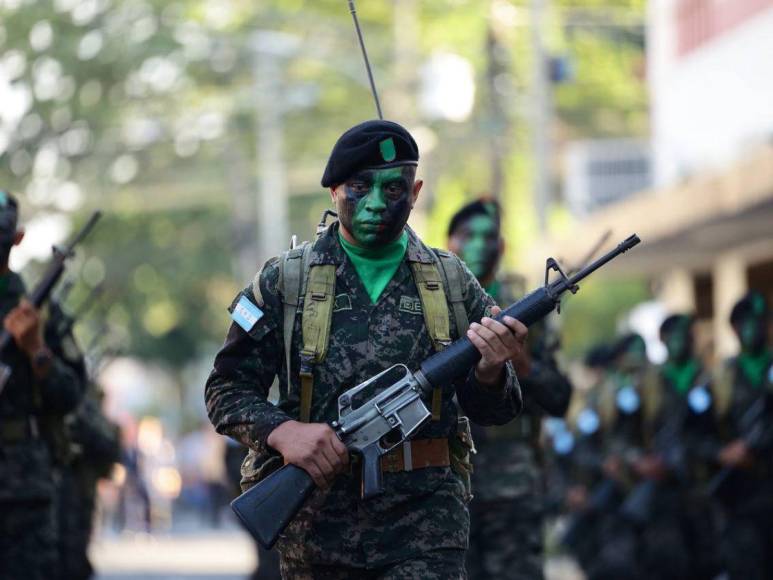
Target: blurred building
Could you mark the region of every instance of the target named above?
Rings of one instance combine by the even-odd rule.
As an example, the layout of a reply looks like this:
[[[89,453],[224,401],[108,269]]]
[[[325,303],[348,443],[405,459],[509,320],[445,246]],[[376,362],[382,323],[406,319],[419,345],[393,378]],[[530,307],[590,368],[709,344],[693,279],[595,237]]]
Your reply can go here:
[[[667,310],[695,310],[712,336],[717,356],[731,355],[737,345],[727,322],[732,305],[749,287],[763,291],[773,303],[773,111],[773,75],[769,74],[773,45],[773,0],[650,0],[648,19],[648,75],[651,99],[653,187],[631,195],[618,195],[614,203],[600,204],[574,226],[535,245],[533,260],[535,269],[549,250],[555,255],[574,257],[582,253],[577,240],[588,240],[588,246],[609,228],[617,239],[636,231],[645,243],[613,265],[618,271],[648,276]]]

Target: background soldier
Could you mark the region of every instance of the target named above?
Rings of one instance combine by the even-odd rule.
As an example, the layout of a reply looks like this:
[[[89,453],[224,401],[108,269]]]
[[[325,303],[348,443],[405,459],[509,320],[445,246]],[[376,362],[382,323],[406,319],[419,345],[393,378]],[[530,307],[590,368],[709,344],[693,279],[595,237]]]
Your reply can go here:
[[[723,484],[713,489],[723,504],[726,520],[722,536],[721,553],[730,580],[761,580],[773,577],[773,539],[770,524],[773,518],[773,489],[771,452],[773,448],[773,418],[771,400],[773,393],[773,355],[768,342],[769,312],[763,296],[756,292],[750,292],[733,307],[730,320],[741,346],[740,354],[728,362],[717,381],[716,390],[725,443],[718,455],[718,461],[727,471]]]
[[[244,483],[248,486],[286,462],[304,468],[319,487],[278,541],[284,578],[464,578],[464,551],[468,544],[469,523],[462,480],[450,468],[450,439],[456,438],[458,425],[454,394],[467,415],[485,424],[502,424],[514,418],[523,403],[510,360],[521,361],[527,328],[508,316],[502,324],[485,315],[499,312],[472,275],[454,256],[427,248],[405,224],[423,183],[415,178],[418,150],[414,140],[402,126],[386,121],[367,121],[345,132],[333,148],[321,185],[329,189],[340,220],[326,229],[317,241],[271,260],[232,304],[234,321],[205,388],[209,416],[218,431],[240,440],[251,449],[243,468]],[[466,335],[481,352],[482,359],[466,378],[436,390],[431,407],[433,418],[415,437],[382,458],[385,494],[366,501],[360,500],[360,466],[350,466],[348,451],[328,424],[337,418],[338,395],[398,362],[413,367],[462,333],[460,318],[473,321]],[[280,377],[279,401],[275,406],[266,399],[275,375]],[[451,316],[450,297],[462,296]],[[447,293],[432,294],[442,283]]]
[[[471,579],[522,578],[532,580],[542,578],[543,558],[543,518],[545,506],[540,448],[541,418],[544,412],[557,417],[565,415],[571,396],[571,385],[558,369],[546,336],[544,323],[530,327],[528,356],[516,370],[524,397],[524,412],[515,420],[502,427],[484,427],[473,424],[473,436],[477,450],[473,458],[470,548],[467,557],[467,570]],[[499,206],[494,201],[482,199],[466,205],[454,215],[448,228],[449,249],[459,255],[487,292],[500,306],[505,307],[517,300],[512,288],[504,279],[497,277],[498,266],[504,249]]]
[[[0,191],[0,312],[4,317],[4,328],[13,336],[14,345],[2,353],[3,362],[11,367],[12,373],[0,397],[0,510],[0,577],[10,579],[54,579],[59,577],[56,526],[54,512],[55,485],[53,451],[46,423],[58,420],[75,408],[85,388],[83,380],[54,352],[63,352],[53,337],[44,338],[39,313],[24,299],[25,289],[22,279],[8,268],[8,258],[12,247],[22,241],[25,232],[17,230],[18,202],[9,194]]]

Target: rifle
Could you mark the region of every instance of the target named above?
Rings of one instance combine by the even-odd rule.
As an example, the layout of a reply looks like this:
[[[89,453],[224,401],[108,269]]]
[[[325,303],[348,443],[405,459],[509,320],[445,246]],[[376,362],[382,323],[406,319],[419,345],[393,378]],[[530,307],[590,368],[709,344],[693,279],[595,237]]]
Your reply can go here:
[[[53,259],[41,280],[29,296],[29,300],[35,309],[39,309],[48,299],[52,291],[63,274],[65,270],[66,261],[74,255],[74,249],[91,231],[101,216],[101,212],[95,211],[83,227],[64,248],[53,246]],[[10,366],[0,362],[0,395],[1,395],[12,373]],[[0,334],[0,354],[4,353],[13,342],[13,337],[8,331],[4,330]]]
[[[448,384],[466,374],[482,357],[468,338],[464,337],[425,360],[417,371],[412,372],[404,365],[398,364],[342,394],[338,400],[339,419],[330,425],[350,451],[362,457],[362,497],[367,500],[384,492],[380,458],[415,434],[432,415],[424,401],[431,400],[434,386]],[[288,463],[242,494],[231,503],[231,507],[253,537],[263,546],[270,549],[288,524],[293,519],[315,487],[312,478],[301,468]],[[638,244],[641,240],[633,234],[608,253],[570,277],[566,276],[557,262],[551,257],[546,262],[545,284],[501,312],[496,319],[510,316],[529,326],[560,307],[560,298],[565,291],[576,293],[579,289],[577,283],[608,262]],[[387,434],[394,434],[396,442],[383,448],[382,444]],[[559,273],[558,279],[552,282],[548,280],[551,269]]]
[[[759,396],[752,405],[745,411],[740,420],[740,426],[744,434],[744,439],[753,447],[762,437],[766,427],[770,395]],[[708,482],[707,489],[709,494],[723,501],[728,500],[732,493],[733,481],[737,479],[740,470],[733,467],[724,467]]]

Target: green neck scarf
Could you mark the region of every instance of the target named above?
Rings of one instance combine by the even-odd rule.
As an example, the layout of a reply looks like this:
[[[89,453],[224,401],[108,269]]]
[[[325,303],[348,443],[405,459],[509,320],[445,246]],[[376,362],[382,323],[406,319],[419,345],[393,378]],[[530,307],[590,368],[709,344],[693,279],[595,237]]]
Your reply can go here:
[[[666,378],[674,387],[680,395],[685,395],[693,385],[696,377],[700,370],[700,366],[697,360],[690,359],[684,363],[666,362],[663,368],[663,372]]]
[[[345,240],[339,231],[339,239],[343,249],[351,261],[373,304],[375,304],[388,284],[395,274],[406,253],[408,245],[408,235],[405,231],[394,241],[377,248],[367,248],[354,245]]]
[[[763,384],[767,377],[766,372],[770,366],[772,357],[770,351],[764,350],[763,352],[756,354],[741,352],[738,357],[739,366],[742,372],[751,385],[755,387],[759,387]]]

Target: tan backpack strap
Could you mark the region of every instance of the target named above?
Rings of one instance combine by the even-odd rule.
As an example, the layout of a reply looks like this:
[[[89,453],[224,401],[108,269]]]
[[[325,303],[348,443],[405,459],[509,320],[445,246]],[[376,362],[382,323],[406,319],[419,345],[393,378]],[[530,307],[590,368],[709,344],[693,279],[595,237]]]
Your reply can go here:
[[[721,366],[715,374],[716,378],[712,385],[712,392],[714,399],[714,410],[715,416],[718,420],[723,421],[727,415],[731,405],[733,392],[733,384],[735,379],[733,365],[728,362]]]
[[[307,276],[302,321],[303,348],[300,354],[301,363],[300,370],[301,387],[299,420],[303,422],[309,422],[311,411],[313,388],[313,366],[324,359],[328,347],[335,293],[336,266],[332,264],[324,264],[311,267]]]
[[[464,283],[462,273],[462,267],[459,259],[449,253],[443,252],[439,252],[440,263],[446,284],[457,333],[457,338],[461,338],[466,332],[469,326],[469,320],[465,306],[464,293]]]
[[[309,243],[284,253],[281,257],[280,262],[279,289],[283,298],[283,334],[288,386],[288,394],[291,390],[291,361],[292,343],[295,319],[300,300],[303,275],[311,248]],[[253,282],[253,291],[257,285]]]
[[[436,351],[442,350],[451,343],[451,339],[448,302],[444,288],[444,279],[441,275],[435,263],[428,263],[411,262],[411,267],[420,298],[426,326]],[[442,406],[442,387],[436,387],[433,391],[431,410],[433,421],[440,421]]]

